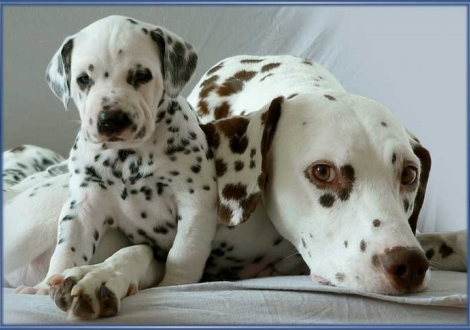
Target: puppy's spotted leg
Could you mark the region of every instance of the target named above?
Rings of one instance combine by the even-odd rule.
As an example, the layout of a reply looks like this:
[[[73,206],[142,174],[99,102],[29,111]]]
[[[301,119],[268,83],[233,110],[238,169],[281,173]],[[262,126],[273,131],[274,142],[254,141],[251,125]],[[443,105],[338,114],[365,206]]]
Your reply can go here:
[[[163,278],[164,268],[164,263],[156,261],[153,257],[153,250],[148,245],[135,245],[120,250],[100,264],[76,267],[66,270],[60,274],[52,276],[50,280],[52,284],[50,294],[58,308],[68,313],[68,319],[84,318],[89,319],[113,316],[119,312],[121,299],[127,296],[135,294],[139,290],[154,286]]]
[[[69,268],[88,264],[94,254],[100,240],[107,228],[106,216],[105,215],[106,205],[97,205],[91,201],[104,200],[97,197],[92,189],[88,189],[79,194],[71,194],[61,211],[58,229],[57,244],[50,261],[48,272],[45,279],[33,288],[25,287],[21,287],[16,290],[17,293],[36,294],[47,294],[49,286],[48,280],[52,275],[59,274]],[[72,177],[71,184],[77,179]]]
[[[176,236],[167,258],[165,276],[159,286],[179,285],[183,284],[196,283],[200,280],[206,261],[210,254],[212,241],[215,234],[217,221],[215,216],[216,212],[212,194],[201,189],[200,191],[188,194],[181,193],[176,195],[182,196],[178,204],[178,226]],[[215,192],[215,183],[209,188]]]

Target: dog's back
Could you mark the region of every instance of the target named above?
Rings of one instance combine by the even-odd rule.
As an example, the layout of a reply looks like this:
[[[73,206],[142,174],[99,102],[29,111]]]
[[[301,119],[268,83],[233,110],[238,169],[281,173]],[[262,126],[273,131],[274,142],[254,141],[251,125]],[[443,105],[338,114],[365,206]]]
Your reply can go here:
[[[305,59],[288,55],[278,56],[259,56],[242,55],[224,59],[206,72],[188,98],[189,103],[196,108],[201,121],[205,123],[218,119],[239,115],[244,115],[258,110],[278,96],[283,96],[289,99],[298,94],[329,90],[344,91],[344,89],[334,76],[318,63]],[[249,108],[247,108],[247,100],[249,100]]]

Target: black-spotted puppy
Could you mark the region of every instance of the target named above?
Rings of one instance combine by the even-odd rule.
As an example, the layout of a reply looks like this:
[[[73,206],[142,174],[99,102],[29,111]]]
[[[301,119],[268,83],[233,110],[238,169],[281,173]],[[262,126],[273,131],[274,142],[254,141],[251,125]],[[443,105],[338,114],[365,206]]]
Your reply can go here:
[[[192,46],[173,33],[163,28],[120,16],[111,16],[93,23],[76,34],[67,38],[53,57],[47,69],[46,79],[56,96],[61,99],[66,108],[72,98],[81,117],[81,127],[70,154],[68,166],[70,173],[68,195],[60,213],[57,244],[45,279],[33,288],[25,287],[18,291],[25,293],[45,292],[49,285],[56,286],[62,283],[64,277],[58,274],[69,268],[88,264],[99,247],[100,240],[109,228],[120,228],[134,244],[147,244],[152,247],[157,260],[166,262],[165,275],[160,285],[193,283],[200,280],[216,228],[215,208],[217,199],[215,173],[206,139],[198,124],[198,119],[185,99],[178,95],[190,78],[197,65],[197,56]],[[74,295],[84,299],[89,295],[95,295],[85,286],[76,286]],[[103,289],[117,292],[130,290],[128,284],[125,289],[114,282],[107,282]],[[147,285],[155,285],[164,274],[156,265],[150,272],[158,272]]]

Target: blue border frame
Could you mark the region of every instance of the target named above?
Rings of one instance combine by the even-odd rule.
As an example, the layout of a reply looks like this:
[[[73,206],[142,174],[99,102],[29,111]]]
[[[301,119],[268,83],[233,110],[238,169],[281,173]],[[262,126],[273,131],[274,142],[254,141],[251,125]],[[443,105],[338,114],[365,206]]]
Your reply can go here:
[[[467,228],[469,228],[469,216],[468,207],[470,203],[469,189],[470,185],[470,177],[469,156],[470,152],[469,141],[470,114],[469,107],[470,103],[469,88],[470,64],[469,60],[470,12],[470,0],[454,0],[450,1],[434,0],[419,0],[409,1],[383,0],[357,1],[353,0],[331,1],[320,1],[298,0],[294,1],[278,0],[261,1],[257,0],[228,1],[212,0],[200,0],[190,1],[179,0],[151,1],[105,0],[94,1],[90,0],[49,0],[45,1],[41,0],[18,1],[14,0],[0,0],[0,19],[1,23],[0,38],[0,73],[1,77],[0,84],[0,141],[3,147],[3,126],[4,122],[3,111],[3,33],[4,29],[3,10],[4,6],[77,5],[97,6],[104,5],[121,5],[132,6],[151,5],[202,6],[207,5],[211,6],[244,5],[280,5],[299,6],[311,5],[334,6],[348,5],[361,6],[446,6],[465,5],[467,9],[467,70],[466,74],[467,92],[467,173]],[[258,329],[263,328],[267,329],[276,328],[283,329],[302,328],[328,329],[339,328],[358,329],[362,328],[405,329],[439,329],[470,328],[469,306],[467,304],[467,325],[402,325],[398,324],[388,325],[375,324],[359,325],[350,325],[346,324],[336,325],[323,324],[315,325],[200,325],[193,326],[189,325],[111,325],[81,324],[33,325],[26,324],[22,325],[11,325],[3,323],[3,291],[2,289],[0,303],[0,328],[13,329],[25,328],[30,329],[55,329],[72,328],[76,329],[97,328],[123,328],[127,329],[148,328],[160,328],[164,329],[181,328],[214,328],[233,329],[237,328]],[[3,214],[1,214],[2,224],[0,228],[0,242],[3,242]],[[3,270],[3,245],[0,243],[1,263],[1,269]],[[467,296],[470,296],[470,284],[467,280]],[[3,162],[0,160],[0,171],[3,172]],[[3,205],[3,192],[0,196],[1,205]],[[470,239],[466,244],[470,252]],[[3,271],[1,277],[3,282]]]

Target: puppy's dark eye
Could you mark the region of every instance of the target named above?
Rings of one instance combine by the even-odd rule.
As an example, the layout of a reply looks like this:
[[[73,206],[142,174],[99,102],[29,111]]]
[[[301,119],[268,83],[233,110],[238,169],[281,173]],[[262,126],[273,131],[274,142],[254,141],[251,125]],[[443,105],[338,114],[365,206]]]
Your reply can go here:
[[[401,174],[401,184],[404,185],[411,185],[415,183],[418,175],[418,171],[416,167],[412,165],[407,165],[403,170]]]
[[[332,166],[325,164],[319,164],[312,167],[312,173],[315,178],[319,181],[329,183],[335,180],[336,176],[336,174],[335,170]]]
[[[77,82],[81,85],[86,85],[90,84],[91,80],[89,76],[85,74],[82,75],[77,78]]]
[[[152,75],[149,69],[143,69],[145,70],[140,70],[136,71],[135,76],[135,80],[141,82],[147,82],[151,80],[152,79]]]

